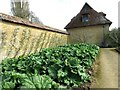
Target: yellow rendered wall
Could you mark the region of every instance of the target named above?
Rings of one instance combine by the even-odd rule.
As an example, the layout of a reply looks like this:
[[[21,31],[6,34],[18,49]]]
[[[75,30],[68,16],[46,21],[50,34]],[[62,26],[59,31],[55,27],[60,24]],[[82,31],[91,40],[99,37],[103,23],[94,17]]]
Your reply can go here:
[[[7,58],[16,57],[22,55],[27,55],[33,53],[39,52],[41,49],[42,48],[54,47],[60,45],[66,44],[67,43],[67,39],[68,35],[60,33],[44,30],[31,27],[23,25],[12,23],[3,21],[1,22],[0,23],[0,60],[4,60],[2,59]]]
[[[108,34],[109,29],[109,25],[101,25],[78,28],[70,29],[67,30],[70,35],[60,33],[56,32],[39,29],[28,26],[22,25],[19,24],[2,21],[1,23],[0,21],[0,61],[4,59],[5,58],[17,57],[21,55],[27,55],[33,53],[39,52],[42,48],[54,47],[59,45],[63,45],[69,43],[91,43],[99,45],[104,41],[104,37],[107,32]]]
[[[95,26],[90,26],[79,28],[70,29],[66,30],[69,31],[67,32],[71,34],[67,37],[70,37],[68,38],[68,42],[72,43],[76,43],[80,42],[85,43],[91,43],[99,45],[102,45],[100,44],[104,41],[104,37],[107,32],[108,34],[109,29],[109,25],[99,25]]]

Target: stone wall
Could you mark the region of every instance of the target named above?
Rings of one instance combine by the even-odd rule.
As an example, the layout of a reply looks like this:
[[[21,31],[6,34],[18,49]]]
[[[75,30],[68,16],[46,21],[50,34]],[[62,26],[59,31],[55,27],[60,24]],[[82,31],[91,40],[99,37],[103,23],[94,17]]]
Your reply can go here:
[[[68,34],[67,32],[56,29],[46,26],[40,25],[42,26],[37,25],[35,26],[34,24],[30,25],[28,24],[24,24],[24,21],[22,25],[20,22],[21,21],[15,22],[8,20],[5,19],[1,20],[0,25],[0,60],[4,60],[2,59],[7,58],[17,57],[21,55],[27,55],[29,54],[38,52],[43,48],[53,47],[66,44],[67,42]]]

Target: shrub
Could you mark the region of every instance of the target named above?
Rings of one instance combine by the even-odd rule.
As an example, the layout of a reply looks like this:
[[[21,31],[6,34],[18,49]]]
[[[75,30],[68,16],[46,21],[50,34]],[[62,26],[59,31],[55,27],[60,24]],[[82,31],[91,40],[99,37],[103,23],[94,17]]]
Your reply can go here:
[[[120,38],[120,28],[118,29],[114,28],[116,29],[111,30],[113,31],[109,31],[109,32],[106,36],[106,41],[109,47],[119,47],[120,45],[120,40],[119,42]]]
[[[90,69],[96,57],[99,52],[99,47],[95,45],[83,44],[74,44],[70,45],[67,45],[61,46],[54,48],[42,49],[39,53],[33,54],[23,57],[23,56],[16,58],[12,58],[3,60],[1,64],[2,66],[2,87],[5,88],[12,88],[14,89],[23,87],[26,88],[48,88],[73,87],[78,87],[87,82],[90,80],[90,76],[88,73],[88,69]]]

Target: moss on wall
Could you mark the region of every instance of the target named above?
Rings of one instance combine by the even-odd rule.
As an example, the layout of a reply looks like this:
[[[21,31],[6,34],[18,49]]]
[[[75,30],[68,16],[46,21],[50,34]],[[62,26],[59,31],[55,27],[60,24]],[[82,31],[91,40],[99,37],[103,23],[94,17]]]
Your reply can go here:
[[[0,21],[0,25],[2,28],[0,30],[0,58],[1,56],[0,60],[2,60],[4,58],[16,57],[22,55],[27,55],[33,53],[35,53],[39,51],[43,48],[53,47],[56,46],[66,44],[67,42],[68,35],[66,34],[64,34],[56,32],[44,30],[27,26],[14,23],[13,23],[2,21],[1,23]]]

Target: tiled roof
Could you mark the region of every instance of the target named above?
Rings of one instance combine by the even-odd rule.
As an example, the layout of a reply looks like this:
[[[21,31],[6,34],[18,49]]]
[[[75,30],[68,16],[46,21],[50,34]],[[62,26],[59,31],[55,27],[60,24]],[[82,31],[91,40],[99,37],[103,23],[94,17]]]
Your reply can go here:
[[[113,23],[105,17],[107,15],[102,12],[98,12],[93,9],[88,3],[85,3],[85,4],[81,10],[76,16],[72,18],[70,22],[66,25],[65,29],[76,28],[89,26],[100,25],[109,24],[110,25]],[[89,15],[88,20],[90,20],[86,22],[82,22],[82,20],[81,20],[83,15],[85,14],[88,14]]]
[[[51,31],[65,34],[68,34],[68,32],[54,28],[48,26],[35,23],[32,22],[21,18],[15,16],[11,16],[6,14],[0,13],[0,20],[6,21],[19,24],[28,26],[33,27],[40,29]]]

